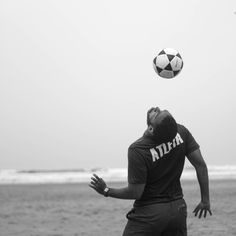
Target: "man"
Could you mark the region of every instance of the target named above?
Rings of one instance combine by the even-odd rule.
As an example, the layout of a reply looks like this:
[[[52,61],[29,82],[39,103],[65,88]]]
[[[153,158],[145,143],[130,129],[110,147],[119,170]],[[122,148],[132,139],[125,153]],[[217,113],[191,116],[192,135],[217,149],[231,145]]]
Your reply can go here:
[[[157,107],[149,110],[147,114],[147,123],[148,127],[143,136],[131,145],[128,150],[128,186],[124,188],[108,188],[105,182],[95,174],[91,179],[90,187],[94,189],[99,193],[110,197],[124,199],[135,199],[134,206],[132,210],[127,214],[128,221],[122,236],[177,236],[187,235],[186,221],[187,213],[187,208],[184,200],[180,182],[180,177],[182,173],[186,156],[194,167],[196,171],[201,193],[201,200],[193,212],[200,218],[207,215],[207,211],[211,214],[209,194],[208,173],[207,168],[200,151],[199,146],[189,131],[183,125],[177,124],[172,115],[166,110],[161,110]]]

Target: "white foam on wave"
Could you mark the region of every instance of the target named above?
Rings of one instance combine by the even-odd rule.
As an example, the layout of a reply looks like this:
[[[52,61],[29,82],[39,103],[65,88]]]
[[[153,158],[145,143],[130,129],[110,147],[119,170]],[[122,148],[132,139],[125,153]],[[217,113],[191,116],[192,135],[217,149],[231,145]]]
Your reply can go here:
[[[127,168],[110,168],[106,169],[100,168],[89,170],[51,170],[20,170],[8,169],[0,170],[0,184],[32,184],[55,183],[89,183],[91,177],[93,173],[97,174],[107,182],[123,182],[127,181]],[[229,165],[225,166],[208,166],[209,178],[212,179],[236,179],[236,166]],[[184,180],[191,180],[196,179],[196,173],[194,167],[185,167],[181,178]]]

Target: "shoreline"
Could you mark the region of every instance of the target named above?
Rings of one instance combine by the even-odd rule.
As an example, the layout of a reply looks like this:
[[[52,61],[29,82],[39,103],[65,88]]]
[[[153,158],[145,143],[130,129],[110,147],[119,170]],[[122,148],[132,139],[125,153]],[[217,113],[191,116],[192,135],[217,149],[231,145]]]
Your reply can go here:
[[[54,182],[36,183],[0,183],[0,187],[3,186],[39,186],[46,185],[44,186],[51,185],[85,185],[89,184],[89,180],[88,182]],[[235,182],[236,184],[236,179],[209,179],[209,182],[216,182],[220,183],[225,182]],[[125,181],[107,181],[104,179],[107,184],[113,184],[115,185],[126,184],[129,182]],[[182,178],[181,183],[190,183],[199,181],[197,179],[197,178],[195,179],[183,179]]]

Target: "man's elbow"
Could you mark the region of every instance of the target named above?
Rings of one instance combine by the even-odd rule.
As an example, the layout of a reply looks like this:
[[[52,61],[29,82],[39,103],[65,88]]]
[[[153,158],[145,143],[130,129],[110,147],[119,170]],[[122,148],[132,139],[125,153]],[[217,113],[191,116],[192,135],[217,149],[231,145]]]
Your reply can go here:
[[[200,162],[199,162],[197,166],[195,167],[202,169],[207,169],[207,166],[204,160]]]
[[[204,173],[208,173],[208,169],[206,163],[205,162],[201,162],[199,165],[195,166],[196,171],[199,172]]]

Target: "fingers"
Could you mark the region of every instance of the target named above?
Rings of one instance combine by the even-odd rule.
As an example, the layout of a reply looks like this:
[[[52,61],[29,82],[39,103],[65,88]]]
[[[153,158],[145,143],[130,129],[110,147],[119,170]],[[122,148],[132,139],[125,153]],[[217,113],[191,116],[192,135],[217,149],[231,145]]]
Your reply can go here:
[[[94,181],[92,182],[99,184],[100,183],[104,183],[103,179],[98,177],[96,174],[94,174],[92,175],[95,176],[90,178]]]
[[[90,187],[96,190],[95,186],[91,184],[89,184]]]
[[[207,210],[205,210],[204,213],[204,218],[205,218],[207,214]]]
[[[207,213],[208,211],[211,216],[212,214],[212,213],[210,209],[205,209],[204,212],[204,219],[207,215]]]
[[[96,174],[93,174],[94,177],[91,177],[91,181],[92,179],[91,184],[95,184],[94,185],[98,183],[100,179]]]
[[[197,216],[199,209],[198,205],[194,210],[193,213],[195,213],[195,218]]]
[[[96,188],[98,188],[98,183],[95,181],[91,181],[90,184],[91,185],[95,187]]]
[[[96,178],[97,182],[98,181],[101,179],[95,174],[92,175]]]
[[[203,209],[200,210],[199,219],[200,219],[202,215],[203,211],[207,211]]]
[[[211,216],[212,214],[212,213],[210,209],[206,209],[202,210],[204,211],[204,215],[203,215],[205,219],[207,215],[207,213],[208,211]],[[201,218],[201,214],[200,212],[199,218]]]
[[[95,183],[99,181],[95,178],[93,177],[92,177],[91,178]]]
[[[98,177],[96,174],[93,174],[94,177],[91,177],[93,184],[99,184],[102,185],[100,184],[104,185],[105,183],[103,179]]]
[[[95,183],[91,182],[89,185],[89,187],[93,188],[96,192],[100,193],[101,192],[99,188],[97,187]]]
[[[204,219],[207,215],[207,213],[208,211],[211,216],[212,214],[212,213],[210,209],[202,208],[201,208],[197,206],[194,210],[193,213],[195,213],[195,217],[199,216],[197,217],[200,219],[203,215]]]

